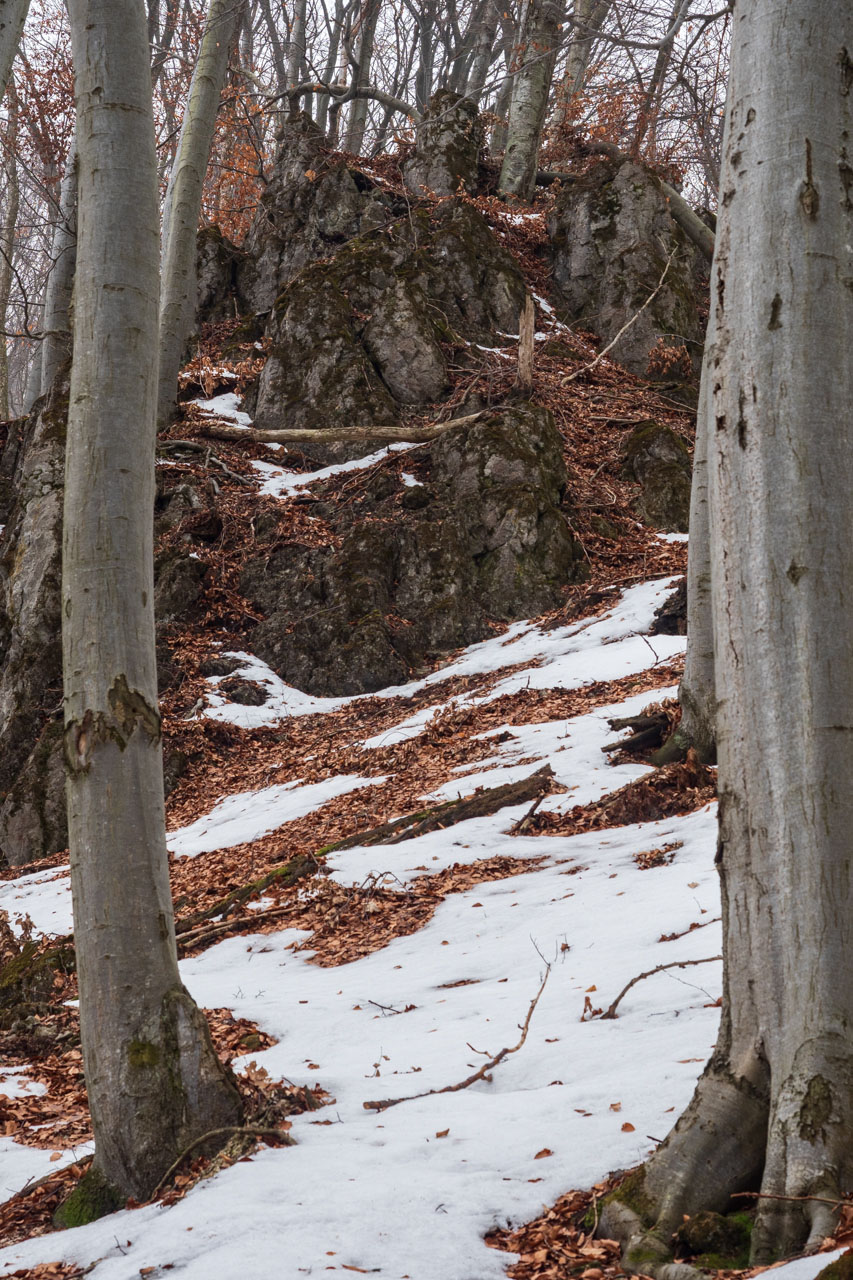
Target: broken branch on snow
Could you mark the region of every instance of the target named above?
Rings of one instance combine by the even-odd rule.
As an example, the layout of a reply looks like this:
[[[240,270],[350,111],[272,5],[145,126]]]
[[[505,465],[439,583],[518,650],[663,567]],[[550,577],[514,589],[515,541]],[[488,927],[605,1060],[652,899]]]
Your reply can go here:
[[[490,1081],[489,1072],[508,1056],[520,1050],[525,1043],[533,1013],[543,992],[549,976],[551,966],[547,965],[544,977],[539,988],[530,1005],[521,1029],[521,1037],[515,1045],[505,1047],[477,1071],[464,1080],[451,1085],[400,1098],[381,1100],[369,1100],[362,1103],[365,1110],[382,1111],[403,1102],[446,1093],[456,1092],[466,1088],[480,1080]]]
[[[721,954],[715,956],[701,959],[672,962],[659,965],[652,969],[636,976],[629,981],[609,1007],[601,1016],[602,1020],[614,1019],[617,1017],[616,1010],[623,998],[632,987],[640,981],[660,972],[668,969],[680,967],[689,967],[722,960]]]

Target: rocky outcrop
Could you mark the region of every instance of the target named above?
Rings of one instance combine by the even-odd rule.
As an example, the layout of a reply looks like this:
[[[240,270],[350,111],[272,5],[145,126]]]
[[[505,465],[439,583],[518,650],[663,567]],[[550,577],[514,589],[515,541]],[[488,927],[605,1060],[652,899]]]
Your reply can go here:
[[[668,426],[650,420],[637,426],[626,443],[624,471],[625,477],[640,482],[641,492],[635,505],[639,515],[645,524],[667,531],[688,532],[691,486],[691,462],[689,453],[683,440]]]
[[[485,143],[476,102],[443,88],[433,95],[427,111],[418,126],[414,153],[403,166],[404,180],[408,189],[416,196],[431,195],[442,197],[456,194],[461,186],[471,194],[476,193],[480,155]]]
[[[308,264],[333,255],[347,240],[387,224],[405,209],[406,202],[380,190],[365,174],[348,167],[340,157],[330,157],[323,135],[307,114],[283,124],[279,137],[279,152],[268,184],[261,197],[261,213],[250,232],[238,276],[239,293],[246,309],[269,312],[280,290]]]
[[[298,546],[276,547],[245,567],[240,589],[266,616],[246,642],[289,683],[314,694],[348,694],[369,691],[406,680],[449,650],[485,638],[491,620],[507,621],[536,614],[560,603],[566,586],[584,573],[567,521],[568,481],[560,437],[548,410],[523,403],[483,417],[469,428],[448,431],[431,443],[404,455],[403,472],[417,472],[405,482],[398,473],[399,455],[373,470],[357,498],[343,502],[320,490],[311,512],[331,526],[331,545],[321,549]]]
[[[61,712],[62,700],[60,629],[60,558],[68,380],[58,382],[48,397],[38,402],[28,418],[12,426],[0,466],[7,473],[10,493],[14,495],[0,540],[0,820],[0,850],[10,865],[19,865],[65,844],[64,773]]]
[[[256,424],[263,429],[334,427],[343,421],[348,425],[395,424],[403,407],[438,401],[449,385],[441,342],[489,340],[495,331],[516,332],[526,289],[519,268],[474,207],[461,200],[449,200],[439,205],[415,209],[381,234],[365,234],[348,241],[332,259],[306,266],[279,294],[267,331],[271,350],[259,382],[255,412]]]
[[[619,339],[611,353],[614,359],[636,374],[647,375],[650,355],[661,339],[674,350],[686,348],[691,365],[698,371],[704,334],[696,270],[705,270],[708,264],[697,262],[698,252],[672,218],[658,180],[645,169],[629,161],[619,163],[605,159],[589,172],[561,189],[547,223],[552,249],[554,282],[571,320],[583,322],[607,344],[637,314],[657,287],[666,268],[666,275],[659,292]]]
[[[12,424],[0,457],[0,517],[4,517],[0,545],[0,862],[17,867],[64,848],[67,842],[62,708],[61,599],[61,540],[68,387],[67,374],[59,379],[48,396],[37,402],[28,418]],[[187,619],[202,596],[205,567],[188,545],[160,556],[156,567],[155,600],[158,622],[158,666],[162,691],[178,674],[164,636],[170,623]],[[182,483],[158,498],[158,529],[162,532],[190,516],[194,519],[194,538],[216,536],[216,516],[192,487]]]
[[[242,295],[240,279],[246,272],[248,261],[247,255],[224,237],[216,225],[199,230],[197,242],[197,323],[212,323],[223,320],[231,320],[245,308],[246,302]]]

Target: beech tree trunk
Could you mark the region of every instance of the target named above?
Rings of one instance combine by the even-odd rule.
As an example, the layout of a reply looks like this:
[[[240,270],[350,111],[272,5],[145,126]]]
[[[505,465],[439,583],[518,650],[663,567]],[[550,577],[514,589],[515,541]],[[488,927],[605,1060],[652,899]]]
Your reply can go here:
[[[71,354],[71,308],[76,262],[77,208],[77,164],[76,141],[72,138],[66,169],[61,188],[57,221],[54,229],[51,254],[53,263],[45,292],[44,335],[41,353],[40,384],[36,395],[44,395],[49,390],[58,369]]]
[[[534,191],[539,148],[547,110],[563,6],[555,0],[529,0],[523,34],[524,51],[521,62],[513,80],[505,151],[499,181],[499,193],[503,196],[516,196],[528,200]]]
[[[10,77],[15,56],[17,52],[30,5],[30,0],[0,0],[0,91],[4,89]]]
[[[596,37],[610,9],[612,0],[576,0],[572,14],[576,24],[567,54],[563,95],[564,99],[558,114],[558,123],[564,123],[572,118],[572,99],[583,87]]]
[[[683,757],[692,746],[702,763],[713,763],[716,759],[716,697],[715,654],[711,584],[711,533],[710,526],[712,499],[709,490],[708,456],[710,427],[713,414],[714,311],[710,315],[705,345],[692,473],[687,582],[687,647],[684,673],[680,684],[679,697],[682,714],[680,723],[668,741],[652,757],[654,764],[661,765]]]
[[[493,57],[493,53],[497,39],[499,22],[499,9],[494,0],[488,0],[476,25],[472,61],[465,88],[466,94],[478,102],[482,96]]]
[[[197,232],[203,188],[216,124],[216,117],[227,70],[229,53],[244,7],[242,0],[210,0],[198,61],[194,70],[186,109],[166,197],[163,222],[162,291],[160,310],[159,377],[157,417],[159,425],[165,425],[173,414],[177,395],[177,380],[188,338],[193,328],[197,295]]]
[[[357,61],[352,80],[351,89],[366,89],[370,82],[370,70],[375,38],[375,32],[382,0],[362,0],[358,38],[358,48]],[[356,155],[360,155],[367,123],[368,103],[367,97],[361,95],[354,100],[351,107],[343,145],[343,149]]]
[[[642,1197],[610,1212],[610,1225],[631,1236],[627,1260],[644,1271],[665,1261],[669,1234],[687,1213],[733,1208],[733,1191],[761,1191],[752,1239],[753,1262],[768,1262],[802,1248],[815,1249],[836,1224],[835,1202],[853,1183],[853,986],[848,969],[853,928],[853,656],[850,639],[853,616],[853,442],[848,428],[853,389],[853,295],[849,285],[853,219],[853,9],[846,0],[753,0],[735,7],[717,251],[712,287],[716,334],[707,373],[711,380],[712,586],[715,628],[720,800],[719,866],[723,890],[724,982],[722,1023],[716,1049],[684,1116],[644,1169]]]
[[[79,240],[65,490],[62,605],[69,833],[83,1056],[96,1148],[93,1169],[59,1213],[66,1224],[91,1219],[133,1196],[145,1198],[176,1157],[197,1137],[240,1117],[237,1090],[218,1061],[205,1020],[179,979],[166,850],[154,635],[152,543],[158,293],[158,199],[148,44],[144,8],[137,0],[70,0],[76,95],[79,172]]]

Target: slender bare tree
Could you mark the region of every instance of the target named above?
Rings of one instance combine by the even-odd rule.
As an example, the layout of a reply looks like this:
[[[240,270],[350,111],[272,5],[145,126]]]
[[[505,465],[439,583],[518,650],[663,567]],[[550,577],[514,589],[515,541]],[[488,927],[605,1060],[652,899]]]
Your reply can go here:
[[[763,1263],[805,1247],[813,1251],[834,1228],[841,1198],[853,1180],[853,986],[849,974],[853,889],[853,654],[849,643],[853,618],[853,441],[848,427],[853,391],[853,295],[849,287],[853,216],[853,170],[848,159],[853,131],[853,10],[845,0],[753,0],[735,6],[718,243],[713,275],[714,337],[709,363],[712,584],[715,635],[720,801],[719,865],[723,889],[724,981],[722,1021],[717,1046],[685,1114],[601,1225],[628,1238],[627,1262],[645,1273],[667,1265],[670,1234],[687,1213],[728,1209],[734,1192],[760,1191],[752,1240],[752,1261]]]
[[[528,199],[534,190],[540,141],[547,111],[563,9],[562,0],[528,0],[521,41],[523,48],[520,64],[513,79],[505,152],[499,180],[499,191],[503,196],[512,195]]]
[[[12,67],[20,42],[30,5],[30,0],[0,0],[0,88],[5,87],[11,74]]]
[[[136,0],[70,0],[76,90],[79,191],[78,261],[65,491],[62,606],[69,833],[83,1056],[96,1148],[93,1168],[60,1213],[66,1223],[90,1220],[129,1197],[147,1197],[175,1158],[197,1137],[239,1120],[240,1098],[214,1052],[205,1020],[179,979],[167,861],[153,615],[152,525],[157,360],[159,220],[148,39],[144,7]]]
[[[178,374],[195,317],[197,234],[203,189],[216,123],[216,117],[227,71],[229,52],[244,10],[244,0],[210,0],[199,56],[193,75],[178,146],[167,191],[163,222],[162,285],[160,313],[159,377],[157,418],[161,426],[170,419],[176,403]]]
[[[77,164],[76,143],[73,138],[62,184],[52,242],[52,265],[45,292],[44,335],[42,345],[39,396],[47,393],[59,368],[71,353],[71,308],[76,260],[77,200]]]

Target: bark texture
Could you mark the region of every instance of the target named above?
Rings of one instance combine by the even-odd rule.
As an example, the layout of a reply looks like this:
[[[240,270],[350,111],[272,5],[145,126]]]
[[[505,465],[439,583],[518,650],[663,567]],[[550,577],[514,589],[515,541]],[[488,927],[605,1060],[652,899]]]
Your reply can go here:
[[[524,49],[521,62],[513,81],[505,151],[498,187],[500,195],[530,199],[534,190],[540,141],[545,120],[562,15],[562,6],[554,0],[529,0],[523,37]]]
[[[130,1195],[143,1199],[192,1139],[237,1119],[240,1103],[214,1052],[204,1018],[179,980],[167,866],[154,638],[152,540],[158,279],[158,208],[148,43],[143,7],[131,0],[71,0],[80,185],[78,262],[66,477],[62,608],[69,830],[84,1064],[96,1144],[94,1172],[63,1213],[67,1223],[104,1211]]]
[[[177,151],[171,174],[164,213],[158,404],[158,421],[164,425],[173,412],[177,394],[177,377],[193,322],[196,304],[196,268],[197,232],[203,187],[216,123],[216,116],[227,69],[229,53],[244,7],[240,0],[210,0],[199,57],[194,71]]]
[[[41,353],[41,370],[39,395],[45,395],[50,389],[59,369],[71,355],[71,309],[76,259],[77,203],[77,166],[76,143],[72,138],[66,169],[61,188],[57,220],[53,234],[51,255],[53,263],[45,294],[44,340]]]
[[[833,1204],[853,1180],[853,987],[849,975],[852,888],[853,664],[849,640],[853,618],[853,446],[846,426],[853,389],[853,295],[849,287],[853,217],[853,171],[849,162],[853,119],[853,10],[840,0],[754,0],[735,9],[718,246],[712,282],[715,334],[707,371],[711,381],[712,588],[715,632],[720,800],[719,864],[723,893],[724,949],[723,1018],[717,1047],[687,1111],[641,1175],[642,1186],[602,1224],[634,1236],[627,1260],[639,1270],[661,1269],[671,1233],[685,1214],[730,1207],[730,1193],[746,1188],[763,1192],[752,1237],[754,1263],[818,1246],[834,1225]]]
[[[30,5],[30,0],[0,0],[0,86],[5,87],[9,79]]]
[[[661,765],[683,757],[692,746],[703,763],[713,763],[716,759],[716,700],[715,655],[711,585],[711,552],[710,531],[711,497],[709,490],[708,455],[710,424],[712,412],[713,379],[709,374],[714,356],[713,311],[706,340],[693,461],[689,524],[690,534],[687,580],[687,632],[688,640],[684,672],[679,690],[682,718],[674,734],[653,757],[654,763]]]

